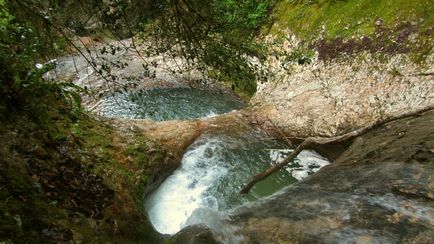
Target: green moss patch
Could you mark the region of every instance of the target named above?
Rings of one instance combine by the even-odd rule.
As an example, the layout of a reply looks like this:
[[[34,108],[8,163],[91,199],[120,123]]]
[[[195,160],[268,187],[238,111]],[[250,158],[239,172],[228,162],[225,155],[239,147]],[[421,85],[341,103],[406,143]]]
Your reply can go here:
[[[272,14],[273,24],[268,29],[264,27],[263,32],[281,36],[287,28],[305,42],[310,43],[310,47],[316,49],[320,54],[319,58],[325,60],[346,56],[365,51],[372,53],[394,54],[405,53],[411,53],[414,57],[414,61],[421,62],[432,51],[434,8],[432,1],[426,0],[411,1],[401,0],[386,0],[382,1],[370,0],[285,0],[277,3]]]
[[[326,39],[330,39],[338,37],[350,37],[355,34],[370,35],[374,33],[377,19],[381,19],[387,27],[393,27],[396,23],[407,22],[418,22],[419,33],[432,28],[432,22],[434,18],[434,8],[432,1],[428,0],[406,1],[408,0],[385,0],[381,1],[373,0],[285,0],[279,2],[276,6],[273,14],[274,20],[278,25],[274,25],[270,31],[276,33],[287,27],[296,34],[305,39],[311,39],[316,37],[321,33],[322,27],[326,30],[324,34]]]

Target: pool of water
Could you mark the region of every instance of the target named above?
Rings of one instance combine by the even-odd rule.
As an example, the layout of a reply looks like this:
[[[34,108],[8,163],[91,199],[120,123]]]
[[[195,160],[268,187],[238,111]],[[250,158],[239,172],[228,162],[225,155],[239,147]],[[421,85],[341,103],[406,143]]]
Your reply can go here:
[[[313,151],[304,151],[285,168],[273,174],[264,180],[256,184],[247,195],[240,195],[239,192],[252,176],[257,174],[270,167],[270,163],[277,163],[284,159],[291,151],[284,142],[254,128],[247,127],[243,129],[224,129],[203,134],[187,149],[182,159],[181,166],[154,192],[145,200],[145,208],[151,222],[157,231],[163,234],[174,234],[189,225],[198,224],[208,225],[210,219],[217,218],[227,211],[248,202],[253,201],[272,194],[310,175],[329,162]],[[103,98],[101,105],[101,110],[106,116],[139,119],[151,119],[157,121],[180,119],[192,119],[213,116],[243,108],[244,104],[234,96],[226,94],[218,94],[211,91],[197,90],[186,88],[166,88],[129,92],[119,92]]]
[[[144,204],[152,223],[158,232],[165,234],[174,234],[192,222],[188,220],[194,211],[223,212],[240,205],[270,195],[291,184],[297,182],[301,174],[306,176],[328,163],[328,161],[312,151],[304,151],[294,162],[291,166],[275,173],[263,181],[256,184],[248,195],[240,195],[239,191],[248,181],[250,177],[268,168],[273,158],[279,161],[287,151],[286,144],[261,132],[252,130],[248,133],[237,135],[203,135],[188,148],[182,160],[182,165],[154,192],[148,198]],[[284,148],[283,152],[271,150],[277,148]],[[193,223],[198,224],[197,218]],[[200,221],[207,221],[203,217]],[[290,170],[297,173],[292,174]]]
[[[229,94],[223,93],[222,94],[211,91],[186,88],[159,88],[157,89],[143,90],[127,92],[117,92],[104,97],[101,104],[101,112],[105,115],[111,117],[116,117],[138,119],[149,119],[157,121],[174,120],[181,120],[208,117],[229,112],[233,110],[238,110],[244,107],[244,103],[234,96]]]

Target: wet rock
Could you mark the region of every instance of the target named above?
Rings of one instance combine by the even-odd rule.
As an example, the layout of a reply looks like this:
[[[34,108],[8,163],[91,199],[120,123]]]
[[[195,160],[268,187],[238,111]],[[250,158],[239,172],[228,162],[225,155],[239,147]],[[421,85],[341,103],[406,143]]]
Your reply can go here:
[[[406,196],[408,198],[420,198],[425,199],[428,201],[434,201],[434,189],[429,189],[428,187],[421,185],[412,185],[398,184],[392,186],[392,190],[394,194]]]
[[[57,243],[71,241],[73,237],[73,234],[71,230],[70,230],[55,226],[53,226],[49,228],[43,228],[41,232],[42,236],[48,240],[50,240]]]
[[[330,165],[323,168],[317,173],[298,183],[288,187],[268,198],[239,207],[231,213],[227,225],[237,227],[236,235],[244,237],[242,243],[340,243],[344,242],[355,243],[399,243],[403,242],[430,243],[434,234],[434,202],[432,197],[434,189],[434,165],[426,163],[425,156],[421,159],[413,156],[418,150],[434,148],[434,134],[432,126],[434,119],[434,110],[421,116],[409,118],[389,123],[358,138]],[[399,135],[399,131],[407,131],[406,135]],[[201,232],[193,232],[190,236]]]
[[[430,125],[434,119],[434,112],[432,111],[420,117],[403,119],[388,124],[383,128],[372,131],[357,140],[335,161],[307,179],[263,201],[239,208],[233,218],[232,225],[242,226],[240,233],[247,237],[247,242],[268,243],[323,242],[365,242],[396,243],[404,241],[417,241],[426,242],[428,236],[434,236],[434,202],[432,198],[434,187],[433,166],[411,157],[422,147],[431,148],[434,144],[434,134]],[[406,130],[410,123],[413,128],[403,136],[396,132]],[[375,148],[379,153],[370,153]]]
[[[242,111],[237,111],[214,117],[191,120],[174,120],[170,121],[156,122],[145,120],[138,120],[116,119],[113,121],[120,130],[123,128],[137,127],[147,136],[152,139],[159,142],[179,160],[181,159],[186,148],[198,137],[204,132],[221,134],[228,133],[243,133],[251,125],[248,117],[244,115]]]
[[[97,219],[102,218],[104,209],[112,202],[114,192],[105,185],[104,184],[102,178],[90,173],[86,172],[82,166],[71,160],[59,165],[56,170],[52,169],[46,169],[43,164],[39,165],[33,162],[28,165],[34,182],[41,185],[45,192],[45,196],[53,202],[59,202],[62,207],[83,213],[85,216]]]
[[[171,243],[178,244],[205,244],[203,243],[212,244],[218,244],[222,243],[218,241],[213,234],[207,227],[203,226],[191,226],[193,227],[188,227],[184,229],[171,238]]]

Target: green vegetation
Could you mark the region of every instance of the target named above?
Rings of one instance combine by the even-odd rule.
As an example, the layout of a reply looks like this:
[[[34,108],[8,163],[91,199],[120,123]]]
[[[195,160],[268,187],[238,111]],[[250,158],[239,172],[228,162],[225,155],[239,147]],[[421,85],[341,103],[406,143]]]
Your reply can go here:
[[[266,80],[267,73],[261,74],[248,60],[249,55],[264,59],[268,50],[254,39],[260,32],[282,35],[281,30],[287,27],[306,42],[305,46],[283,54],[287,63],[309,64],[314,55],[312,49],[316,48],[324,59],[334,59],[339,52],[348,54],[368,49],[373,52],[398,53],[416,52],[422,56],[432,53],[432,22],[434,18],[434,6],[430,0],[409,1],[405,0],[295,0],[277,1],[255,0],[214,0],[210,1],[190,0],[72,1],[0,0],[0,100],[0,242],[104,242],[156,242],[161,237],[153,231],[141,209],[143,194],[164,161],[171,160],[169,154],[158,144],[150,140],[138,130],[120,133],[116,128],[84,111],[81,105],[82,89],[62,80],[51,81],[44,78],[45,73],[55,68],[55,64],[47,61],[65,52],[67,47],[72,45],[71,38],[84,35],[103,36],[110,30],[109,38],[122,38],[140,34],[150,46],[147,55],[166,53],[185,58],[191,65],[218,80],[224,82],[236,92],[248,97],[256,91],[256,79],[262,75]],[[418,34],[415,42],[408,47],[412,34]],[[400,76],[399,70],[393,70],[393,75]],[[359,37],[360,41],[347,41]]]
[[[222,1],[174,0],[161,2],[148,0],[144,2],[140,0],[126,1],[104,1],[100,0],[84,1],[42,1],[27,0],[23,1],[8,1],[7,6],[21,22],[32,24],[32,32],[40,38],[40,46],[36,53],[42,54],[42,60],[47,61],[64,53],[64,49],[72,44],[71,40],[77,35],[82,36],[91,36],[96,40],[104,40],[108,38],[122,39],[134,35],[141,35],[149,45],[146,55],[165,53],[183,57],[188,60],[190,66],[198,69],[219,81],[224,82],[236,92],[250,98],[256,90],[256,68],[248,62],[248,56],[264,57],[267,49],[255,41],[255,37],[260,29],[268,20],[268,14],[275,1],[256,0],[238,1],[228,0]]]
[[[0,8],[0,96],[0,167],[0,242],[25,243],[80,242],[89,243],[114,241],[124,243],[151,241],[156,242],[160,237],[153,229],[142,211],[142,199],[144,190],[153,174],[155,165],[168,160],[168,156],[161,146],[151,141],[139,132],[128,135],[121,134],[97,118],[89,115],[82,109],[80,95],[82,90],[68,82],[45,80],[43,74],[54,68],[54,63],[36,64],[47,59],[45,50],[56,40],[63,37],[54,35],[52,39],[48,38],[52,29],[41,32],[39,22],[33,22],[28,18],[16,18],[20,13],[10,11],[6,1],[0,1]],[[138,146],[127,150],[127,144]]]
[[[286,29],[298,36],[307,46],[318,51],[320,60],[331,60],[343,57],[350,57],[354,54],[365,51],[375,55],[380,54],[378,59],[383,59],[381,55],[410,54],[414,62],[423,63],[428,55],[432,52],[432,23],[434,19],[434,6],[430,0],[407,1],[403,0],[386,0],[380,1],[370,0],[286,0],[280,2],[276,5],[272,14],[272,24],[262,28],[263,34],[274,34],[283,39]]]
[[[36,243],[57,242],[104,242],[113,241],[121,243],[140,242],[158,242],[160,237],[153,229],[142,212],[142,197],[146,189],[153,181],[156,173],[163,171],[167,160],[174,160],[159,144],[151,141],[139,131],[119,132],[99,119],[92,116],[83,110],[80,97],[83,90],[66,81],[58,80],[47,80],[44,75],[55,67],[55,63],[47,61],[63,53],[75,35],[87,35],[119,20],[123,20],[114,33],[122,37],[133,33],[136,23],[149,23],[149,19],[136,19],[134,23],[126,19],[126,13],[143,1],[132,1],[132,5],[113,4],[114,11],[109,17],[102,1],[89,1],[80,6],[72,1],[24,1],[0,1],[0,66],[0,145],[0,242],[32,242]],[[185,41],[200,40],[199,49],[192,49],[188,60],[200,59],[202,63],[219,77],[226,76],[235,81],[236,88],[251,94],[255,91],[253,75],[243,55],[259,50],[253,41],[253,34],[266,19],[266,10],[271,6],[265,1],[252,1],[240,5],[233,1],[213,2],[214,6],[200,9],[202,17],[206,17],[208,22],[201,23],[190,33],[198,36],[183,36],[177,39],[174,32],[164,38]],[[183,5],[183,12],[202,18],[192,9],[204,5],[200,2],[192,2],[189,8]],[[96,20],[87,19],[88,15],[73,14],[85,12],[87,7],[90,13],[102,11]],[[93,22],[104,25],[95,29],[86,29]],[[156,26],[167,16],[150,21]],[[191,23],[179,21],[183,28],[189,28]],[[174,2],[168,2],[164,9],[173,7]],[[170,25],[166,30],[177,25]],[[156,8],[155,13],[161,12]]]
[[[268,12],[274,1],[254,0],[238,1],[230,0],[220,1],[222,0],[205,1],[191,0],[187,1],[173,0],[162,5],[162,15],[149,25],[146,25],[143,31],[144,37],[155,49],[148,51],[152,53],[170,53],[174,56],[185,57],[191,66],[199,69],[217,80],[225,82],[237,92],[250,96],[256,91],[256,75],[254,68],[248,61],[247,55],[263,57],[266,49],[254,40],[255,35],[262,25],[268,21]]]
[[[275,33],[282,31],[286,27],[302,38],[308,40],[313,39],[318,37],[323,27],[325,28],[324,37],[329,39],[339,37],[351,37],[354,35],[370,35],[374,33],[377,19],[382,21],[385,26],[391,27],[402,22],[413,21],[419,22],[418,26],[420,33],[432,28],[432,22],[434,18],[434,6],[430,0],[407,1],[408,0],[384,0],[380,1],[374,0],[283,0],[278,3],[274,9],[273,18],[276,24],[271,27],[270,32]]]
[[[43,123],[27,111],[7,113],[8,117],[1,120],[0,135],[1,151],[0,170],[0,215],[2,216],[0,224],[0,240],[18,242],[44,242],[49,241],[62,242],[71,240],[89,242],[102,242],[112,240],[124,241],[155,240],[160,238],[153,231],[142,212],[142,199],[147,180],[153,173],[153,168],[161,162],[167,160],[167,155],[163,148],[147,139],[138,132],[129,136],[119,134],[111,127],[82,113],[68,113],[63,101],[53,101]],[[149,153],[145,155],[138,155],[141,151]],[[136,145],[130,149],[127,144]]]

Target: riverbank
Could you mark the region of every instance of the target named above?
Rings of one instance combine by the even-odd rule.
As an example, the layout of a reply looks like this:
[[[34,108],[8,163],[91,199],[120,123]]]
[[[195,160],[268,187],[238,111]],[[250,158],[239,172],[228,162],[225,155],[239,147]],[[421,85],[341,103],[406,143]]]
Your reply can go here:
[[[113,241],[125,243],[150,242],[157,243],[161,240],[148,221],[141,205],[145,188],[153,182],[160,180],[158,172],[174,170],[176,160],[160,145],[133,128],[113,127],[109,120],[80,112],[71,112],[67,105],[59,101],[52,101],[47,118],[41,118],[44,114],[30,113],[23,111],[5,114],[1,117],[0,136],[0,155],[1,205],[0,238],[7,243],[17,243],[28,242],[37,243],[48,242],[102,242]]]

